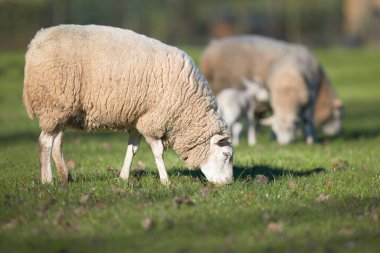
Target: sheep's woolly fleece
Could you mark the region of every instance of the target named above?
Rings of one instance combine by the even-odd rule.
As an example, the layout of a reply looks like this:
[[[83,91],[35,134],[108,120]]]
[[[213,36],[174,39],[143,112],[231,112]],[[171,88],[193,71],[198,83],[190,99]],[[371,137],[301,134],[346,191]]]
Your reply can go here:
[[[261,36],[254,35],[233,37],[212,41],[203,52],[200,63],[200,69],[209,82],[210,86],[215,94],[226,88],[244,88],[240,81],[244,77],[252,80],[256,77],[260,77],[271,89],[271,79],[276,80],[270,76],[273,72],[273,66],[280,70],[279,62],[285,57],[291,57],[295,60],[294,64],[298,65],[299,76],[307,80],[303,86],[309,88],[317,85],[319,92],[317,96],[316,110],[314,120],[316,124],[320,124],[332,115],[334,108],[334,102],[336,95],[328,78],[319,62],[307,48],[301,45],[288,43]],[[287,70],[285,64],[283,71]]]
[[[70,127],[84,130],[111,129],[137,129],[142,135],[163,140],[165,148],[173,148],[186,163],[189,168],[199,167],[205,160],[208,154],[210,139],[214,134],[227,134],[225,123],[216,112],[216,102],[205,80],[190,57],[180,50],[129,30],[100,26],[61,25],[39,31],[30,44],[26,56],[23,98],[29,117],[38,116],[41,129],[51,133]]]

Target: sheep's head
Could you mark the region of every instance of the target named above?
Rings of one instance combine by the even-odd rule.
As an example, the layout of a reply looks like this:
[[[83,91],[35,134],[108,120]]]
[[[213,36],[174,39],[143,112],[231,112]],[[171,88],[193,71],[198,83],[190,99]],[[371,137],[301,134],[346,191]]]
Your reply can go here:
[[[288,144],[293,141],[294,141],[296,133],[296,117],[288,116],[290,117],[281,117],[271,116],[271,117],[261,120],[260,123],[264,125],[270,125],[272,128],[272,130],[276,136],[278,143],[282,145]]]
[[[257,77],[252,81],[244,78],[241,80],[243,85],[245,86],[247,93],[258,101],[261,102],[269,102],[269,93],[267,89],[266,89],[262,80],[258,77]]]
[[[339,133],[341,129],[343,117],[344,115],[344,108],[343,103],[339,100],[335,100],[334,103],[334,107],[333,112],[331,116],[327,121],[322,124],[322,129],[323,133],[329,136],[333,136]]]
[[[228,141],[229,137],[228,135],[221,135],[215,134],[210,140],[208,156],[205,162],[200,166],[201,170],[206,177],[208,181],[217,184],[227,184],[233,182],[233,149],[230,142]]]

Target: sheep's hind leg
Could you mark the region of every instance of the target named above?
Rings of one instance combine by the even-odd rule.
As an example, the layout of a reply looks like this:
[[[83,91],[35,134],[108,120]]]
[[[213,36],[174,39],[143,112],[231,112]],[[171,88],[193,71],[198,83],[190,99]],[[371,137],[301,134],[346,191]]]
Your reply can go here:
[[[128,180],[130,172],[132,161],[134,156],[138,150],[141,138],[141,134],[139,133],[135,130],[131,130],[130,132],[129,130],[129,137],[127,150],[123,166],[120,174],[120,178],[123,180]]]
[[[146,137],[147,142],[149,143],[152,149],[152,151],[154,155],[156,163],[159,173],[161,183],[167,186],[171,184],[170,183],[163,159],[164,149],[163,145],[162,140],[158,139],[154,139],[152,138]]]
[[[313,113],[311,109],[309,108],[305,110],[304,115],[304,130],[305,142],[310,145],[316,143],[316,135],[313,122]]]
[[[65,163],[62,151],[62,143],[63,131],[60,131],[54,138],[52,151],[52,155],[59,175],[62,182],[73,181],[73,179]]]
[[[232,138],[232,142],[233,146],[235,146],[239,145],[240,141],[240,136],[243,129],[243,127],[242,123],[237,121],[231,125]]]
[[[51,162],[51,158],[53,142],[56,135],[57,134],[50,134],[44,131],[42,131],[39,137],[40,157],[40,175],[41,183],[44,184],[48,183],[51,184],[53,179],[52,177]]]

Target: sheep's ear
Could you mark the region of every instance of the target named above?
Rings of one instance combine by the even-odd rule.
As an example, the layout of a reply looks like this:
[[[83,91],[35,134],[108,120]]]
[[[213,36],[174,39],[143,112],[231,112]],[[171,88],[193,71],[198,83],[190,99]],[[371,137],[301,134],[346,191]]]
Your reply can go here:
[[[218,144],[222,142],[227,141],[231,138],[230,137],[229,135],[221,135],[217,134],[213,136],[212,135],[211,142],[213,144]]]
[[[334,101],[334,108],[337,108],[338,109],[342,107],[343,105],[342,101],[338,99],[337,99],[335,100]]]
[[[263,85],[263,81],[262,80],[259,76],[255,76],[254,79],[254,81],[260,85]]]
[[[242,81],[242,84],[246,87],[244,88],[248,89],[252,86],[252,82],[245,78],[242,78],[241,83]]]
[[[245,78],[244,77],[241,81],[242,83],[245,87],[245,88],[249,90],[249,89],[253,89],[260,86],[260,84],[253,81],[249,80]]]
[[[260,120],[260,124],[268,126],[271,126],[273,123],[274,118],[275,117],[271,116],[270,117],[263,119]]]

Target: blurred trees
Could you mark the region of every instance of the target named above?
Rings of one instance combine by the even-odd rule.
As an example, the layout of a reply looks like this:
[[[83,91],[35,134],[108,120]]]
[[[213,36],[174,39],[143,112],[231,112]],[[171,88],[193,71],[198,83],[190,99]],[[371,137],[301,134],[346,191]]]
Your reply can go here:
[[[346,36],[348,43],[353,44],[359,44],[364,41],[369,42],[380,42],[380,0],[344,0],[343,10],[344,14],[344,32]]]
[[[190,0],[47,0],[0,0],[0,49],[13,48],[24,48],[39,28],[66,23],[87,24],[100,24],[128,28],[171,44],[195,44],[206,43],[211,37],[221,37],[234,34],[249,33],[261,34],[283,39],[321,46],[342,42],[342,38],[360,37],[366,39],[368,34],[378,34],[378,30],[369,28],[378,26],[377,16],[380,16],[380,2],[377,7],[374,3],[380,0],[320,0],[316,1],[290,0],[207,0],[200,1]],[[363,14],[358,14],[363,7],[366,11],[364,16],[374,16],[371,22],[364,22]],[[360,6],[365,2],[369,3],[365,6]],[[362,18],[353,18],[356,14]],[[355,6],[354,1],[360,8]]]
[[[26,43],[36,31],[41,28],[41,20],[45,15],[47,7],[45,1],[40,0],[20,1],[10,1],[0,0],[0,48],[16,48],[25,47]]]

